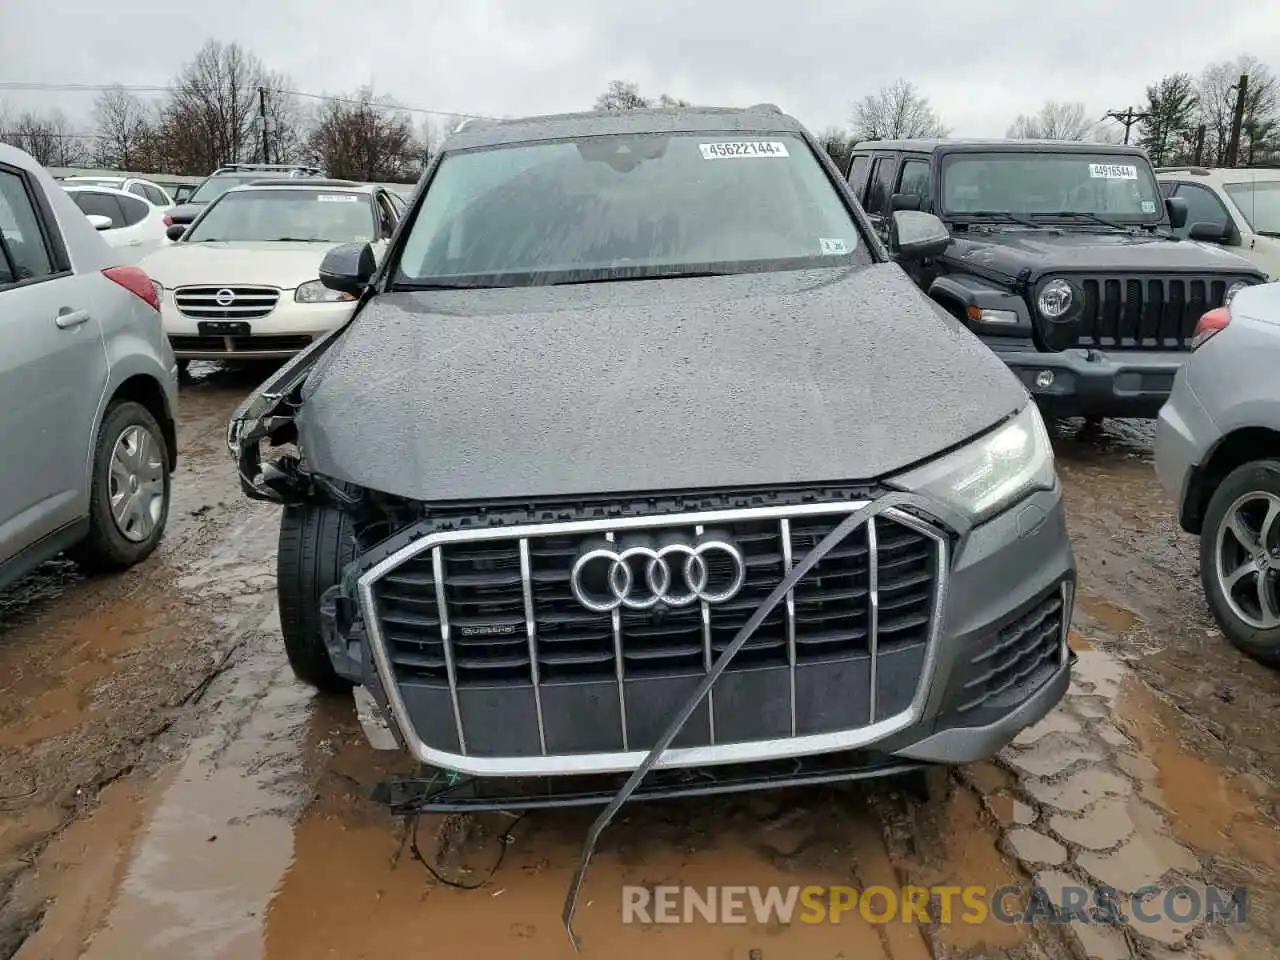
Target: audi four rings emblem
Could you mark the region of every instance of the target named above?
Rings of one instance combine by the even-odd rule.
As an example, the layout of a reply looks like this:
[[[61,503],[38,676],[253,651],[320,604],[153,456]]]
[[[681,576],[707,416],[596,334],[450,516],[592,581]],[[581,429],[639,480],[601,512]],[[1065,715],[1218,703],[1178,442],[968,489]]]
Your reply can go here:
[[[736,545],[726,538],[712,535],[700,538],[696,542],[672,541],[659,546],[648,543],[606,544],[588,549],[578,557],[571,570],[571,589],[576,599],[587,609],[602,613],[622,607],[634,610],[647,610],[662,604],[671,607],[683,607],[698,602],[716,604],[728,601],[742,588],[746,575],[745,558]]]
[[[223,288],[217,291],[214,298],[217,305],[225,307],[231,305],[235,299],[235,295],[232,290]]]

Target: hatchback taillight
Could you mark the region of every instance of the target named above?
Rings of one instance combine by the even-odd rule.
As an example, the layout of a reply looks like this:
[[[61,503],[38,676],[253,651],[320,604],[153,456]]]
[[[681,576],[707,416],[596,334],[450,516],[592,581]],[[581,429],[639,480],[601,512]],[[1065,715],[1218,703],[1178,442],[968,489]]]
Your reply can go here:
[[[163,222],[166,227],[171,226],[175,223],[172,216],[166,214],[163,218]]]
[[[1228,326],[1231,320],[1229,309],[1226,305],[1205,312],[1197,323],[1192,337],[1191,346],[1193,350],[1199,348],[1213,336]]]
[[[160,311],[160,303],[153,281],[141,268],[134,266],[115,266],[102,271],[105,276],[134,294],[144,301],[155,310]]]

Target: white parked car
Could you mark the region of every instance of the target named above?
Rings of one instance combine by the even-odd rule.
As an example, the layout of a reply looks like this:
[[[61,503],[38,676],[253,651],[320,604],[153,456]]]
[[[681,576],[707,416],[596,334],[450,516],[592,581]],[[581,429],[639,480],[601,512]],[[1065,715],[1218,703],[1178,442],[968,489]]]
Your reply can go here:
[[[256,359],[287,358],[306,348],[312,341],[344,322],[355,307],[355,297],[324,287],[319,280],[319,265],[330,248],[343,243],[368,242],[380,259],[404,205],[384,187],[339,180],[315,179],[261,180],[228,191],[209,203],[190,226],[175,224],[168,229],[175,242],[147,257],[143,264],[160,289],[164,329],[181,366],[194,359]]]
[[[1239,168],[1235,169],[1208,169],[1196,167],[1168,167],[1156,169],[1164,197],[1175,196],[1187,201],[1188,215],[1185,225],[1175,232],[1190,239],[1217,243],[1254,263],[1272,280],[1280,280],[1280,169]]]
[[[175,201],[168,190],[153,181],[135,177],[91,176],[68,176],[61,181],[64,186],[91,186],[108,187],[126,192],[142,198],[156,206],[166,209],[174,205]]]
[[[135,264],[150,253],[168,244],[164,210],[133,194],[107,187],[64,185],[64,189],[79,208],[87,215],[109,246],[115,249],[121,263]]]

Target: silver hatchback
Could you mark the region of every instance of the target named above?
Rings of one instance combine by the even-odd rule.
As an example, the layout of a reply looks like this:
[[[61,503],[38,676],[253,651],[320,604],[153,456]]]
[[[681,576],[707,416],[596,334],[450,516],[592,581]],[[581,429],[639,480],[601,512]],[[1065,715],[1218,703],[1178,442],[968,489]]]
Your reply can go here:
[[[0,438],[0,586],[63,550],[90,571],[122,570],[147,557],[161,540],[168,516],[171,474],[176,464],[177,368],[162,328],[154,283],[139,267],[123,265],[64,190],[28,154],[0,144]]]
[[[1162,484],[1179,506],[1181,527],[1200,536],[1200,570],[1207,601],[1222,630],[1238,648],[1260,660],[1280,667],[1280,377],[1280,283],[1273,282],[1240,291],[1227,306],[1205,313],[1195,333],[1193,355],[1176,376],[1171,397],[1158,416],[1155,465]]]

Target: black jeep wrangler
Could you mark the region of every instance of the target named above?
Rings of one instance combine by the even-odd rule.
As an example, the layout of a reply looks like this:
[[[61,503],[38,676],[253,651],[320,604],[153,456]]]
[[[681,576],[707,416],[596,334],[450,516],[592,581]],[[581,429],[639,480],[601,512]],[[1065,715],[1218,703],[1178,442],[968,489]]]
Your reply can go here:
[[[1187,203],[1175,197],[1164,200],[1145,153],[1136,147],[1071,142],[906,140],[863,142],[855,146],[845,173],[855,194],[886,241],[894,210],[920,210],[944,219],[953,241],[940,257],[902,265],[931,297],[960,319],[1014,370],[1050,417],[1154,417],[1168,396],[1177,370],[1189,353],[1197,323],[1205,311],[1222,305],[1242,286],[1266,281],[1251,263],[1218,247],[1175,237],[1171,230],[1186,226]]]

